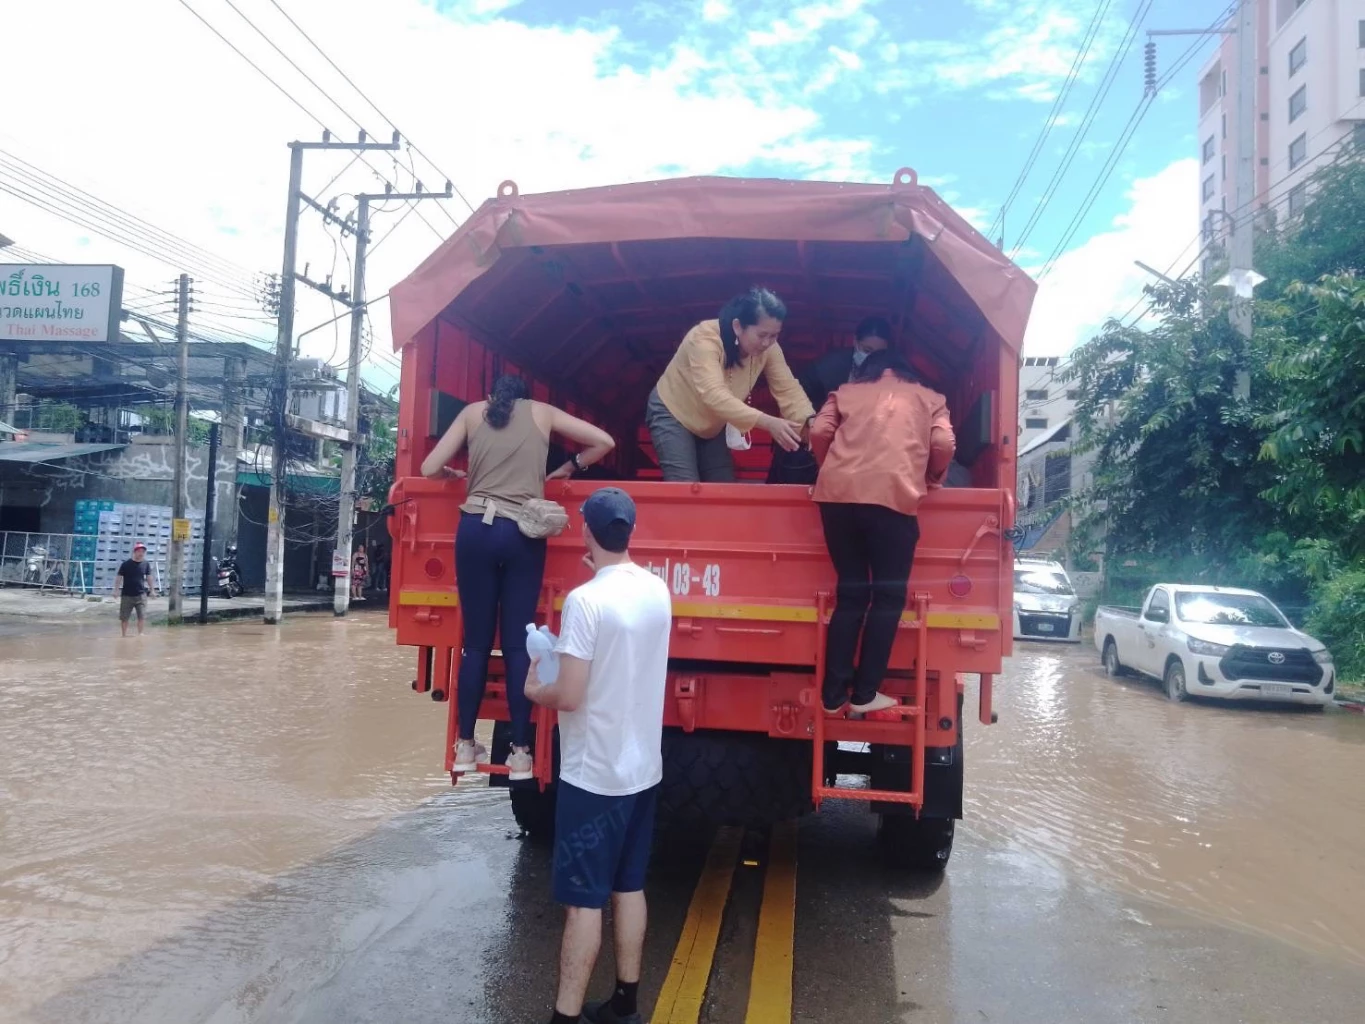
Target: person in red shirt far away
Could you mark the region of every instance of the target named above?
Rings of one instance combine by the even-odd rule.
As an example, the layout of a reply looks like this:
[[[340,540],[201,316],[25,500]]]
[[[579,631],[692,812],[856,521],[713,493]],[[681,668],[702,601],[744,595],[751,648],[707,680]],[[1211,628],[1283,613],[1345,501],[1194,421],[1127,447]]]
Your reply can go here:
[[[908,583],[919,534],[916,511],[927,490],[941,486],[956,449],[945,398],[921,383],[901,355],[889,349],[870,354],[849,380],[829,396],[811,428],[810,444],[820,468],[812,497],[819,504],[826,542],[837,576],[836,604],[828,630],[822,697],[826,712],[837,715],[851,699],[851,710],[861,713],[883,710],[899,702],[879,692],[907,596]],[[856,668],[854,658],[861,632],[862,642]]]
[[[541,684],[533,661],[524,690],[530,700],[558,711],[561,749],[552,875],[555,899],[567,907],[553,1024],[642,1024],[636,1003],[647,917],[644,889],[662,767],[661,741],[672,612],[670,592],[662,580],[632,561],[627,547],[637,519],[634,501],[623,490],[607,486],[592,493],[582,507],[587,564],[594,572],[593,578],[567,595],[558,645],[559,673],[554,685]],[[601,942],[602,910],[609,900],[612,904],[617,985],[609,1001],[583,1005]]]

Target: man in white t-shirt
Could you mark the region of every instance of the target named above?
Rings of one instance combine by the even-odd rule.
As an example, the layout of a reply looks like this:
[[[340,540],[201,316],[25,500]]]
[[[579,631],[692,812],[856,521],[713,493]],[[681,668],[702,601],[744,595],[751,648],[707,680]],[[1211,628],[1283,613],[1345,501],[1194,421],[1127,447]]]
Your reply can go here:
[[[661,740],[672,610],[667,585],[632,561],[627,547],[637,519],[634,501],[623,490],[608,487],[595,491],[582,506],[587,563],[595,572],[593,579],[571,592],[565,602],[559,644],[560,672],[554,685],[541,685],[533,662],[524,690],[530,700],[559,711],[560,751],[553,886],[556,899],[567,907],[553,1024],[569,1024],[585,1019],[596,1024],[639,1024],[642,1019],[636,1006],[647,914],[644,891],[662,764]],[[617,984],[611,1000],[585,1006],[583,1001],[601,943],[602,907],[612,902]]]

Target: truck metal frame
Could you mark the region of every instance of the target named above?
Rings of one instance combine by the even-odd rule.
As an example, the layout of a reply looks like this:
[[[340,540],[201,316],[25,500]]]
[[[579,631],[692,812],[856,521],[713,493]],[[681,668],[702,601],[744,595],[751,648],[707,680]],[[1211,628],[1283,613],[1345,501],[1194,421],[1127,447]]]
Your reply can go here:
[[[534,397],[556,403],[626,439],[607,478],[632,494],[640,510],[632,554],[669,584],[675,604],[665,724],[665,810],[681,808],[727,775],[744,791],[695,802],[702,815],[716,821],[767,821],[803,812],[830,798],[862,799],[883,816],[884,830],[909,863],[942,866],[962,807],[962,675],[981,675],[979,720],[992,722],[992,682],[1012,644],[1014,480],[1018,354],[1034,284],[906,169],[888,185],[694,179],[522,197],[510,182],[392,294],[395,343],[403,355],[396,484],[393,489],[391,622],[399,643],[419,648],[414,689],[447,704],[446,770],[451,769],[457,724],[454,690],[462,641],[453,547],[464,484],[420,478],[417,467],[461,406],[483,398],[497,373],[518,371],[535,381]],[[740,483],[664,484],[652,464],[641,412],[653,381],[687,328],[755,281],[775,288],[792,310],[780,343],[797,366],[847,338],[861,315],[889,311],[920,372],[948,397],[972,486],[932,491],[919,512],[921,540],[885,690],[903,697],[901,709],[865,720],[826,717],[817,698],[835,583],[816,509],[805,486],[760,484],[770,450],[761,446],[738,456]],[[547,484],[546,493],[570,512],[570,528],[550,541],[538,619],[556,629],[565,594],[585,579],[577,508],[600,482],[577,479]],[[556,758],[552,712],[536,709],[535,782],[511,784],[517,817],[532,834],[550,828]],[[505,724],[508,714],[497,656],[480,717]],[[489,774],[505,785],[506,729],[498,727]],[[837,774],[868,774],[866,789],[836,786]]]

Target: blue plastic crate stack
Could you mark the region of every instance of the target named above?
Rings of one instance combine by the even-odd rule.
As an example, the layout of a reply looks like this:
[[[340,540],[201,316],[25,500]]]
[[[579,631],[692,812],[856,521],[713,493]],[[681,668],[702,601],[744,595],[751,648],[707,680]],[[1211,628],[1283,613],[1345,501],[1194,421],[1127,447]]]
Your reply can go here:
[[[75,512],[76,549],[72,557],[90,569],[84,573],[86,592],[106,594],[112,593],[119,566],[132,555],[133,545],[139,541],[147,545],[147,558],[152,564],[154,581],[158,593],[165,593],[168,586],[167,571],[171,545],[172,511],[170,507],[119,503],[101,500],[77,501]],[[192,513],[187,516],[191,521],[191,538],[185,549],[182,589],[186,593],[199,593],[204,537],[202,513]]]

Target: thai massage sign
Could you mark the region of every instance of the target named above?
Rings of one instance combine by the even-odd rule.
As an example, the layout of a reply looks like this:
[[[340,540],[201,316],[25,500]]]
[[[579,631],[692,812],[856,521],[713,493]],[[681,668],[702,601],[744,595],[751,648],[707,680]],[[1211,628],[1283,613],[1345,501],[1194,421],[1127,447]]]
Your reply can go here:
[[[117,340],[122,298],[123,269],[108,265],[0,265],[0,341],[78,341],[101,342]]]

